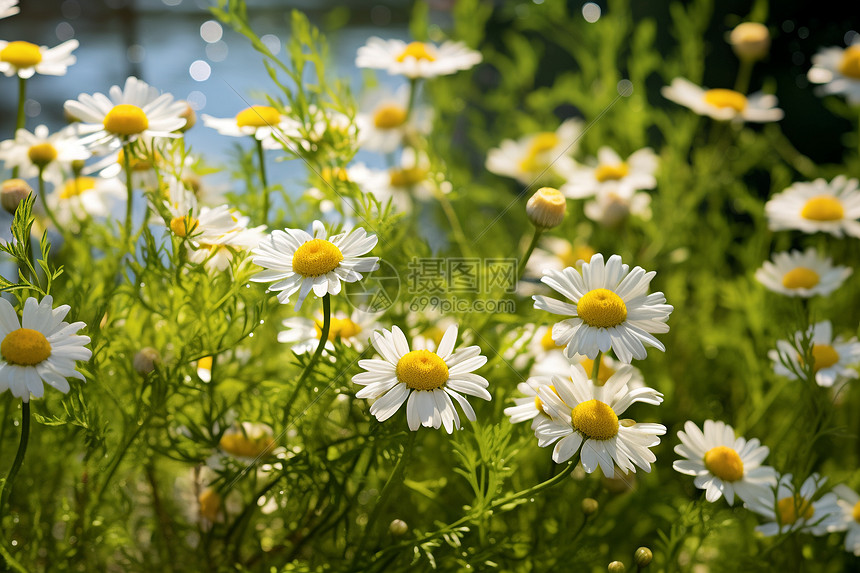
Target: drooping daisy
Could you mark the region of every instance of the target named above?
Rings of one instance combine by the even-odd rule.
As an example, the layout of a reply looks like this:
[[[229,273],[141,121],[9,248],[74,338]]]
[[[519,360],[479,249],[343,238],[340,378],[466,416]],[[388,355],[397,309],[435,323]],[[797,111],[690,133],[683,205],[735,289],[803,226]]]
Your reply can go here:
[[[570,376],[552,376],[552,386],[543,385],[538,388],[538,396],[549,419],[538,423],[535,432],[540,448],[555,443],[552,458],[557,464],[566,461],[579,451],[582,465],[587,473],[593,473],[599,466],[606,477],[614,477],[616,466],[624,471],[635,472],[637,466],[647,472],[656,458],[649,448],[660,444],[659,436],[666,433],[665,425],[649,423],[637,423],[632,420],[618,420],[630,405],[638,401],[658,406],[662,401],[662,394],[651,388],[629,389],[628,384],[633,374],[632,366],[622,366],[603,386],[591,383],[582,365],[571,365]]]
[[[836,502],[839,512],[833,512],[834,517],[827,528],[827,532],[837,532],[846,531],[845,544],[845,550],[860,557],[860,495],[847,486],[841,484],[833,487],[833,493],[837,496]]]
[[[748,503],[749,508],[771,521],[754,528],[767,537],[794,531],[808,532],[817,535],[825,535],[829,527],[839,518],[839,510],[836,504],[836,495],[832,493],[826,494],[816,501],[813,501],[826,479],[814,474],[807,478],[797,492],[793,483],[791,473],[780,476],[774,497],[774,489],[769,489],[763,497]]]
[[[7,300],[0,298],[0,392],[10,390],[14,396],[28,403],[31,395],[40,399],[44,393],[43,382],[64,393],[68,392],[70,388],[67,378],[86,379],[76,368],[76,360],[89,361],[93,352],[84,346],[90,343],[90,337],[75,334],[86,325],[82,322],[69,323],[62,321],[71,309],[67,304],[53,309],[53,298],[49,295],[38,302],[32,296],[24,302],[23,317],[20,323],[16,311]]]
[[[0,19],[6,18],[19,13],[20,9],[17,5],[19,0],[0,0]]]
[[[529,135],[516,140],[503,140],[498,148],[491,149],[488,153],[486,161],[486,169],[495,174],[513,178],[525,185],[552,177],[563,177],[575,169],[575,162],[570,156],[576,152],[578,140],[584,129],[582,121],[577,119],[568,119],[563,122],[556,131],[543,132]]]
[[[366,44],[358,49],[355,65],[360,68],[383,69],[392,75],[403,75],[409,78],[430,78],[443,75],[449,75],[462,70],[468,70],[482,61],[481,53],[471,49],[461,42],[447,41],[439,46],[429,43],[414,41],[408,44],[402,40],[394,39],[386,40],[376,37],[370,37]]]
[[[353,376],[352,382],[366,387],[357,392],[356,397],[374,400],[369,411],[380,423],[394,415],[405,401],[408,426],[414,432],[421,426],[437,428],[443,427],[449,434],[460,427],[460,419],[451,399],[458,403],[469,420],[474,421],[476,417],[474,410],[461,393],[491,400],[491,396],[487,390],[488,380],[472,372],[488,362],[478,346],[470,346],[454,351],[459,327],[453,325],[448,328],[435,352],[427,349],[410,350],[406,337],[396,325],[390,331],[384,330],[375,332],[371,340],[381,359],[360,360],[359,365],[367,371]]]
[[[644,220],[649,220],[651,216],[651,196],[646,192],[627,189],[601,189],[593,200],[588,201],[584,206],[584,213],[590,219],[606,227],[613,228],[619,225],[632,215]]]
[[[185,125],[186,120],[183,116],[187,107],[183,101],[174,101],[172,94],[165,93],[160,95],[157,89],[134,77],[128,77],[123,87],[112,86],[109,92],[109,97],[97,92],[95,95],[80,94],[77,100],[69,100],[64,103],[65,110],[74,117],[80,119],[82,123],[77,126],[79,133],[87,134],[80,142],[89,146],[106,146],[115,148],[127,141],[134,141],[142,137],[180,137],[176,131]]]
[[[844,176],[838,176],[828,183],[823,179],[818,179],[810,183],[806,182],[796,183],[771,198],[765,205],[770,230],[775,231],[796,229],[806,233],[825,232],[840,238],[845,234],[860,239],[860,193],[857,179],[848,179]]]
[[[841,266],[833,267],[831,258],[820,256],[815,248],[809,248],[803,252],[796,250],[773,254],[773,262],[767,261],[755,273],[755,279],[770,290],[787,296],[808,298],[816,295],[827,296],[839,287],[852,274],[853,269]]]
[[[283,114],[273,106],[255,105],[240,111],[234,118],[217,118],[206,114],[202,115],[204,125],[214,129],[220,134],[235,137],[245,137],[250,136],[262,142],[265,149],[280,149],[283,145],[278,141],[286,136],[298,136],[299,122],[287,115]]]
[[[595,254],[590,262],[582,265],[582,275],[570,266],[562,271],[547,271],[542,279],[544,283],[573,301],[573,304],[538,295],[533,296],[536,309],[573,317],[554,324],[552,334],[553,340],[560,345],[566,345],[565,354],[569,359],[578,353],[594,360],[599,352],[606,352],[611,348],[621,362],[628,363],[634,358],[641,360],[647,356],[645,344],[664,351],[664,347],[651,333],[667,333],[670,327],[666,323],[673,309],[667,302],[662,292],[647,294],[648,286],[656,273],[637,267],[630,271],[628,265],[622,264],[620,255],[612,255],[604,265],[603,254]]]
[[[706,90],[683,78],[675,78],[671,85],[662,88],[661,93],[668,99],[689,108],[698,114],[708,116],[716,120],[725,121],[732,120],[754,122],[769,122],[781,120],[784,115],[783,111],[777,107],[777,97],[759,92],[748,96],[736,91],[725,89],[712,89]]]
[[[313,221],[313,235],[299,229],[274,230],[253,252],[253,262],[265,269],[250,279],[255,282],[275,282],[267,290],[277,292],[278,300],[283,304],[288,303],[291,296],[297,292],[296,311],[300,308],[305,298],[312,290],[316,296],[321,297],[327,294],[338,294],[341,290],[341,281],[349,283],[361,280],[363,272],[369,272],[379,269],[378,257],[362,257],[378,243],[377,235],[368,235],[364,229],[358,228],[327,238],[325,228],[320,221]]]
[[[227,205],[212,208],[199,205],[195,195],[178,180],[171,180],[167,183],[170,199],[163,203],[168,210],[171,218],[166,224],[175,236],[190,241],[193,248],[203,244],[211,245],[224,243],[228,234],[242,229],[238,219]]]
[[[831,47],[822,49],[812,57],[813,66],[809,71],[807,76],[810,82],[823,85],[819,89],[820,93],[824,95],[832,94],[845,96],[849,103],[855,105],[860,104],[860,40],[856,40],[853,44],[844,49],[837,47]]]
[[[45,46],[40,46],[24,41],[17,41],[9,42],[0,40],[0,71],[7,76],[17,75],[21,78],[26,79],[32,77],[36,72],[43,75],[60,76],[65,75],[69,66],[75,64],[76,58],[72,53],[79,45],[78,40],[72,39],[50,49]]]
[[[0,158],[8,169],[18,168],[20,177],[25,178],[37,177],[41,167],[46,181],[58,184],[71,169],[71,163],[75,161],[83,161],[89,158],[90,154],[79,142],[71,125],[51,135],[46,125],[38,125],[32,133],[24,129],[17,129],[15,139],[3,141],[0,145]]]
[[[369,94],[366,98],[369,102],[365,109],[357,114],[355,120],[359,133],[358,142],[361,148],[382,153],[395,152],[409,133],[427,134],[431,128],[432,111],[423,107],[415,107],[408,113],[409,88],[408,84],[403,86],[394,93],[382,91]]]
[[[705,420],[704,432],[690,420],[685,423],[684,430],[677,433],[681,443],[674,448],[675,453],[686,458],[673,462],[673,468],[683,474],[695,476],[694,485],[700,489],[704,489],[707,501],[715,502],[723,495],[730,506],[734,504],[735,495],[747,504],[766,495],[776,483],[776,471],[771,467],[761,465],[770,449],[761,445],[758,439],[747,440],[742,437],[735,438],[733,428],[721,421]]]
[[[597,159],[585,165],[578,165],[567,177],[567,182],[559,190],[568,197],[578,199],[597,195],[602,191],[613,191],[620,194],[625,191],[629,194],[637,190],[654,188],[656,184],[655,172],[658,164],[657,157],[650,148],[640,149],[629,156],[627,160],[623,160],[615,151],[608,147],[599,148]]]
[[[333,341],[339,340],[348,346],[353,347],[360,351],[364,350],[372,332],[376,329],[381,327],[376,320],[376,316],[356,309],[350,314],[339,311],[331,317],[329,332],[324,349],[333,352],[334,348]],[[321,316],[314,320],[302,317],[290,317],[283,321],[284,330],[278,333],[277,341],[282,343],[291,344],[291,350],[298,354],[312,352],[317,348],[322,332],[323,320]]]
[[[117,178],[108,179],[89,177],[77,177],[68,180],[55,187],[54,191],[47,195],[46,200],[58,223],[74,231],[79,228],[79,222],[91,217],[96,218],[109,217],[118,202],[126,200],[127,194],[125,185]]]
[[[235,259],[244,253],[248,253],[259,246],[265,236],[265,225],[252,228],[247,227],[250,218],[233,209],[228,209],[235,225],[233,229],[218,236],[208,239],[209,242],[189,241],[189,261],[203,265],[212,274],[227,270]],[[204,206],[200,211],[210,209]],[[243,263],[249,260],[244,258]]]
[[[855,367],[860,361],[860,344],[855,336],[846,341],[842,336],[834,338],[830,321],[824,321],[811,326],[810,333],[812,343],[813,367],[816,383],[823,387],[832,387],[840,377],[855,379],[860,377]],[[777,340],[777,349],[768,352],[768,357],[772,360],[775,373],[790,379],[797,379],[797,372],[803,372],[802,361],[796,350],[802,339],[802,333],[798,332],[795,336],[797,346],[786,340]],[[794,371],[783,364],[783,359],[794,367]]]

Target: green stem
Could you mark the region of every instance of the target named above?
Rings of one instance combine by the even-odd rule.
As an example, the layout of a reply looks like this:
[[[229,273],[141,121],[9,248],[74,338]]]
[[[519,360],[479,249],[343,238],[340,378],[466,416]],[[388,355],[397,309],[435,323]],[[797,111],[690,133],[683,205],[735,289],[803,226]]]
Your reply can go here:
[[[456,241],[463,257],[471,257],[471,250],[467,241],[464,233],[452,205],[445,194],[441,190],[434,186],[434,193],[442,208],[449,222]]]
[[[268,215],[270,207],[270,200],[267,179],[263,143],[261,140],[255,138],[259,160],[259,165],[262,188],[262,218],[263,224],[268,225]]]
[[[741,59],[735,84],[735,91],[745,94],[748,90],[752,71],[754,65],[754,61]]]
[[[11,487],[23,462],[29,440],[30,424],[30,408],[29,401],[22,402],[22,419],[21,436],[17,453],[12,465],[8,476],[3,486],[2,495],[0,495],[0,512],[2,512],[11,492]]]
[[[535,231],[532,239],[526,251],[523,256],[519,265],[517,278],[518,282],[522,278],[528,261],[533,252],[536,247],[544,229],[539,227],[535,227]]]
[[[305,381],[313,370],[315,365],[319,359],[327,342],[330,329],[331,313],[331,307],[330,294],[326,293],[323,298],[323,324],[318,345],[313,355],[303,371],[297,382],[293,391],[288,400],[284,415],[284,425],[286,429],[292,407]]]
[[[592,370],[591,374],[591,378],[592,382],[596,385],[598,384],[598,378],[600,365],[602,358],[602,351],[599,351],[594,361]]]
[[[63,228],[60,225],[48,203],[46,197],[44,181],[44,167],[39,167],[38,184],[38,193],[43,207],[51,222],[62,236],[65,237],[65,233]]]
[[[410,78],[410,85],[409,94],[406,112],[406,121],[408,122],[410,118],[415,102],[418,82],[418,78]]]
[[[131,148],[131,143],[126,141],[123,146],[123,156],[124,168],[126,176],[127,196],[125,222],[125,226],[123,232],[123,244],[131,251],[132,249],[129,243],[131,237],[132,221],[133,191],[132,172],[130,160]]]
[[[17,139],[17,130],[25,128],[26,117],[24,111],[24,106],[26,99],[26,79],[19,77],[18,80],[18,102],[15,133],[13,135],[13,139]],[[19,173],[19,167],[15,166],[12,170],[12,174],[11,178],[17,178]]]

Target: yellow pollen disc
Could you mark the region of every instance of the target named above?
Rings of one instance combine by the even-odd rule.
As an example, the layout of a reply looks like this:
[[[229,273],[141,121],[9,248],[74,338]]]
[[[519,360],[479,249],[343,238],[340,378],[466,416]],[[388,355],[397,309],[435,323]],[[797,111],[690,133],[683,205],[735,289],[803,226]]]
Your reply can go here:
[[[545,415],[548,415],[544,408],[543,402],[537,394],[534,401],[537,410]],[[548,387],[558,396],[558,392],[552,384]]]
[[[31,146],[28,151],[28,156],[31,162],[37,166],[44,167],[56,159],[58,155],[56,148],[50,143],[42,143]]]
[[[742,112],[747,107],[747,98],[742,94],[733,90],[723,89],[712,89],[705,92],[703,98],[705,102],[715,107],[722,108],[731,108],[738,112]]]
[[[704,456],[704,463],[709,472],[722,480],[732,482],[742,479],[744,475],[744,468],[743,463],[738,453],[732,448],[725,446],[717,446],[707,451]]]
[[[347,170],[342,167],[325,167],[321,170],[320,174],[323,180],[330,184],[337,182],[348,182],[350,181]]]
[[[0,353],[7,363],[22,366],[33,366],[42,362],[51,355],[52,349],[50,344],[44,334],[36,330],[25,328],[19,328],[6,336],[0,344]]]
[[[520,169],[525,172],[530,172],[539,171],[546,167],[549,161],[543,155],[556,147],[560,141],[555,132],[541,132],[533,137],[524,157],[519,164]]]
[[[135,135],[139,134],[146,130],[149,126],[148,118],[144,112],[140,107],[129,104],[120,104],[115,106],[108,112],[103,121],[104,129],[111,133],[124,136]]]
[[[23,41],[14,41],[7,44],[7,46],[0,51],[0,61],[6,62],[19,69],[33,67],[42,62],[42,54],[40,49],[37,45]]]
[[[240,112],[236,116],[236,122],[238,127],[254,127],[256,128],[268,126],[273,126],[281,122],[281,113],[276,109],[269,106],[253,106]]]
[[[814,197],[808,200],[801,211],[801,216],[806,219],[817,221],[834,221],[843,219],[844,215],[844,209],[842,203],[835,197],[826,195]]]
[[[135,157],[130,157],[129,161],[129,165],[133,171],[146,171],[153,168],[153,164],[147,159],[142,159]],[[117,163],[122,166],[124,166],[125,158],[124,149],[119,149],[117,157]],[[160,155],[156,158],[161,159]]]
[[[549,327],[544,334],[540,340],[541,346],[545,351],[549,351],[564,347],[555,343],[552,337],[552,327]]]
[[[798,519],[810,520],[814,514],[814,508],[809,501],[801,497],[788,497],[779,500],[777,503],[777,511],[782,525],[791,525],[797,522]]]
[[[855,44],[845,49],[838,68],[839,73],[845,76],[860,80],[860,45]]]
[[[349,318],[343,318],[343,319],[332,317],[330,323],[330,327],[328,336],[328,340],[332,341],[338,338],[344,339],[351,338],[359,334],[362,330],[361,326],[356,323]],[[315,322],[317,340],[322,336],[322,324],[319,322]]]
[[[317,277],[328,273],[337,268],[344,257],[340,249],[330,242],[322,239],[314,239],[304,243],[298,248],[293,256],[292,265],[294,271],[305,277]]]
[[[409,57],[415,58],[417,60],[426,60],[432,62],[436,60],[436,57],[429,52],[428,45],[422,42],[411,42],[396,59],[399,62],[404,62]]]
[[[216,519],[221,506],[221,497],[214,488],[205,488],[205,490],[199,495],[198,500],[200,507],[200,515],[210,521],[214,521]]]
[[[815,287],[820,281],[819,275],[811,269],[803,267],[797,267],[787,272],[783,277],[782,283],[785,288],[794,289],[800,288],[809,289]]]
[[[175,235],[181,238],[187,237],[199,226],[199,221],[193,217],[187,216],[173,218],[170,223],[170,228]]]
[[[381,129],[391,129],[396,128],[404,124],[407,118],[407,111],[399,105],[391,104],[378,107],[373,115],[374,127]]]
[[[576,267],[580,261],[589,261],[596,252],[595,250],[588,246],[579,246],[575,247],[568,244],[558,256],[565,267]]]
[[[852,516],[855,522],[860,523],[860,502],[859,502],[854,505],[852,513]]]
[[[595,171],[595,177],[599,182],[614,181],[621,180],[629,174],[629,167],[626,162],[622,162],[622,163],[614,165],[600,164]]]
[[[444,361],[436,354],[427,350],[414,350],[404,355],[398,362],[396,368],[397,379],[411,389],[429,391],[442,387],[447,381],[449,377],[449,370]]]
[[[213,356],[207,356],[202,358],[197,361],[197,370],[210,370],[211,372],[213,361]]]
[[[273,439],[269,436],[264,435],[254,438],[246,435],[239,431],[224,434],[219,443],[222,450],[234,456],[248,458],[255,458],[272,450],[275,444]]]
[[[832,346],[825,344],[814,344],[812,349],[813,361],[813,370],[817,372],[822,369],[825,369],[831,367],[839,361],[839,354]]]
[[[78,196],[84,192],[95,189],[96,183],[97,182],[95,178],[87,177],[80,177],[67,181],[61,190],[60,195],[60,199],[67,199]]]
[[[390,172],[390,185],[397,187],[407,187],[415,185],[423,181],[427,175],[427,171],[418,167],[411,167],[413,168],[397,169],[392,169]]]
[[[577,304],[577,316],[590,326],[601,328],[608,328],[616,326],[624,322],[627,317],[627,308],[620,296],[608,289],[599,288],[590,291],[581,297]]]
[[[610,405],[595,399],[580,403],[571,410],[572,422],[574,427],[587,438],[597,440],[608,440],[617,435],[619,427],[619,420]]]
[[[601,386],[605,384],[611,376],[615,374],[616,370],[608,366],[605,355],[602,355],[598,375],[597,385]],[[581,363],[586,372],[590,376],[594,366],[594,361],[588,358],[584,358]]]

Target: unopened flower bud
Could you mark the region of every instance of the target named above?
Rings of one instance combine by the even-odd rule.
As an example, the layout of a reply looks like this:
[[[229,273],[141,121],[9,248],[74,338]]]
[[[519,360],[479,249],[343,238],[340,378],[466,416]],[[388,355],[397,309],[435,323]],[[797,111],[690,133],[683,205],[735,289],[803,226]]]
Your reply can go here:
[[[732,46],[733,50],[739,59],[754,62],[763,59],[768,53],[770,45],[770,36],[768,28],[762,24],[754,22],[746,22],[739,25],[732,30],[729,36],[729,42]]]
[[[188,102],[182,102],[186,104],[185,110],[180,114],[180,117],[184,118],[186,121],[185,125],[177,130],[181,132],[186,132],[193,127],[196,123],[196,115],[194,110]]]
[[[652,551],[649,548],[645,547],[639,547],[634,554],[634,561],[639,568],[644,568],[651,564],[653,557]]]
[[[0,187],[0,203],[5,210],[13,215],[16,211],[18,206],[33,190],[23,179],[10,179],[3,182],[2,187]]]
[[[33,145],[28,149],[28,157],[33,164],[42,168],[46,166],[56,159],[58,155],[57,149],[50,143],[46,142]]]
[[[526,209],[529,220],[537,227],[541,229],[548,229],[558,226],[563,221],[566,210],[566,200],[563,194],[556,189],[548,187],[542,187],[528,201]]]
[[[395,519],[390,523],[389,528],[390,533],[395,536],[401,536],[408,532],[408,524],[404,521],[399,519]]]
[[[598,501],[592,498],[586,498],[582,500],[581,505],[582,512],[587,516],[594,514],[598,510],[599,506]]]
[[[625,573],[626,569],[625,565],[619,561],[614,561],[609,564],[607,569],[609,573]]]
[[[136,353],[133,359],[133,366],[136,372],[144,375],[152,372],[161,361],[161,355],[157,349],[150,347],[145,347]]]

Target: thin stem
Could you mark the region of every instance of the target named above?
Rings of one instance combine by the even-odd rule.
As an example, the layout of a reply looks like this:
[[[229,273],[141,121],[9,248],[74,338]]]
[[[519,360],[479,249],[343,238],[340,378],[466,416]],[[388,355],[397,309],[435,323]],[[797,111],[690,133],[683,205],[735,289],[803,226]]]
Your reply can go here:
[[[410,85],[409,94],[406,112],[406,121],[408,122],[411,116],[415,101],[418,83],[418,78],[410,78]]]
[[[124,238],[123,242],[126,247],[131,250],[129,243],[131,235],[132,223],[133,186],[132,177],[132,172],[130,160],[131,146],[130,142],[126,141],[123,146],[123,156],[124,168],[126,175],[127,197],[125,221],[125,225],[123,233]]]
[[[533,252],[536,247],[544,229],[536,226],[533,237],[530,243],[519,264],[518,273],[518,281],[522,278],[528,261]]]
[[[0,511],[2,511],[11,493],[11,488],[19,470],[23,463],[29,439],[30,425],[30,409],[29,400],[22,403],[22,419],[21,436],[17,453],[12,465],[8,476],[3,486],[2,496],[0,496]]]
[[[60,234],[66,237],[63,229],[60,225],[48,203],[46,197],[44,181],[44,167],[39,167],[38,184],[38,193],[43,207],[51,222]]]
[[[322,353],[328,338],[330,327],[331,307],[330,294],[326,293],[323,298],[323,324],[318,345],[313,355],[301,374],[287,403],[284,415],[284,425],[286,428],[292,406],[305,381],[313,370]]]
[[[599,351],[594,361],[591,375],[591,379],[594,384],[597,385],[600,365],[602,358],[602,351]]]
[[[754,62],[750,60],[742,59],[739,66],[738,73],[735,84],[735,91],[745,94],[748,90],[752,71],[754,64]]]
[[[434,193],[442,208],[450,224],[456,241],[460,248],[461,254],[465,257],[470,257],[471,251],[462,228],[452,205],[445,194],[439,189],[434,186]]]
[[[24,106],[26,99],[26,79],[19,77],[18,89],[18,103],[15,132],[13,135],[13,139],[17,139],[17,130],[24,128],[26,119],[24,112]],[[17,178],[19,173],[19,167],[15,166],[12,170],[11,178]]]
[[[268,225],[268,215],[270,207],[270,200],[267,179],[263,143],[261,140],[255,138],[259,161],[260,176],[262,188],[262,220],[265,225]]]

